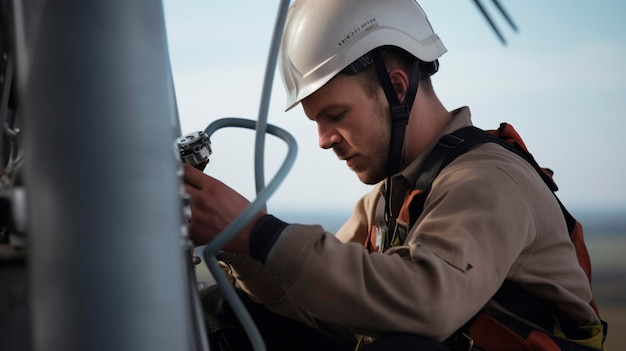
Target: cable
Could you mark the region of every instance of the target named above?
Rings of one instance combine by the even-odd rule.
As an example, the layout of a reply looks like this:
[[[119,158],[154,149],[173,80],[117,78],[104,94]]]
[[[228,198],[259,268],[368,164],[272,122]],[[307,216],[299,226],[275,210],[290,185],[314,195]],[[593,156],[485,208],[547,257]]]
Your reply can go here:
[[[494,5],[499,11],[515,32],[518,32],[518,28],[512,19],[504,8],[499,2],[498,0],[494,0],[492,1]]]
[[[265,345],[259,331],[247,310],[238,296],[234,288],[229,281],[225,274],[219,266],[217,259],[213,256],[207,257],[205,255],[205,262],[211,273],[215,279],[217,284],[230,306],[242,325],[249,338],[254,350],[259,351],[265,351],[266,349]]]
[[[265,134],[266,128],[270,97],[273,79],[275,72],[277,58],[279,50],[279,46],[282,35],[290,1],[288,0],[283,0],[279,7],[267,62],[261,99],[258,117],[255,150],[255,169],[256,189],[257,193],[261,192],[265,186],[264,167]]]
[[[186,276],[185,278],[188,284],[189,293],[191,300],[190,306],[191,310],[191,317],[194,322],[194,327],[191,331],[193,340],[195,340],[195,350],[204,351],[210,351],[208,336],[204,327],[204,317],[200,297],[198,293],[198,285],[197,278],[195,274],[195,266],[194,261],[188,258],[184,272]],[[192,255],[193,255],[193,246],[189,240],[188,242],[189,248],[185,251]]]
[[[210,243],[205,246],[203,253],[205,258],[209,255],[214,255],[242,229],[257,213],[263,209],[266,202],[284,179],[289,170],[295,161],[297,150],[297,144],[293,136],[281,128],[268,124],[266,132],[282,139],[288,144],[288,152],[283,163],[267,187],[257,194],[257,198],[232,222]],[[239,127],[251,129],[255,129],[256,123],[252,120],[237,118],[223,118],[212,123],[205,129],[205,133],[210,137],[212,133],[218,129],[225,127]]]
[[[498,37],[503,45],[506,45],[507,43],[505,39],[498,28],[489,15],[486,10],[480,2],[480,0],[474,0],[475,5],[476,5],[492,29]]]
[[[503,45],[508,45],[506,40],[485,8],[481,3],[480,0],[473,0],[478,9],[481,13],[489,25],[498,37]],[[517,27],[502,5],[500,4],[498,0],[492,0],[493,4],[500,13],[515,32],[519,31]]]
[[[279,7],[266,68],[263,89],[257,121],[235,118],[224,118],[216,121],[206,127],[205,132],[209,137],[218,129],[229,126],[256,129],[255,146],[255,173],[257,197],[252,203],[209,244],[203,250],[204,260],[220,289],[247,333],[254,350],[259,351],[265,351],[266,347],[260,334],[248,312],[217,262],[215,256],[224,245],[229,241],[260,211],[266,209],[266,202],[282,182],[295,161],[297,150],[297,144],[293,136],[284,130],[275,126],[267,124],[267,118],[272,85],[280,42],[289,6],[289,0],[282,0]],[[266,132],[272,134],[284,140],[288,146],[288,152],[283,163],[274,177],[266,187],[264,173],[264,160],[265,136]]]
[[[279,137],[288,144],[288,152],[282,165],[267,187],[262,190],[254,201],[212,241],[204,247],[203,252],[204,260],[226,299],[230,304],[235,314],[240,321],[253,346],[254,350],[265,351],[266,349],[261,336],[248,313],[222,270],[217,263],[215,256],[224,245],[228,242],[260,211],[264,208],[267,200],[283,180],[295,161],[297,150],[297,144],[292,135],[278,127],[268,124],[266,132]],[[240,127],[254,129],[256,125],[255,121],[237,118],[223,118],[212,123],[205,129],[205,133],[210,137],[216,130],[225,127]]]

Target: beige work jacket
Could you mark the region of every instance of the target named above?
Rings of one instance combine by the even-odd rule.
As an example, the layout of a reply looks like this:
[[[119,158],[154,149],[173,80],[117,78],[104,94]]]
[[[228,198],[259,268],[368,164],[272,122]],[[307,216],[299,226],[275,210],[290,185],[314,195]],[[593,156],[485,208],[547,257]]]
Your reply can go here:
[[[495,143],[486,143],[460,156],[444,169],[435,180],[424,206],[424,211],[410,231],[404,244],[390,249],[383,253],[370,253],[363,246],[372,225],[381,225],[384,198],[382,191],[385,185],[381,183],[357,203],[352,216],[335,235],[324,230],[321,226],[294,224],[287,226],[271,250],[264,266],[247,256],[239,256],[231,262],[239,286],[246,290],[251,296],[275,312],[312,325],[321,320],[346,328],[356,334],[375,336],[392,332],[413,333],[443,341],[483,308],[491,308],[490,299],[506,278],[515,281],[531,292],[554,303],[582,325],[597,325],[599,321],[588,304],[592,296],[585,274],[579,265],[558,203],[536,172],[526,161]],[[407,188],[413,185],[424,155],[392,178],[393,199],[392,206],[397,209]],[[469,109],[465,107],[453,112],[454,117],[442,135],[472,124]]]

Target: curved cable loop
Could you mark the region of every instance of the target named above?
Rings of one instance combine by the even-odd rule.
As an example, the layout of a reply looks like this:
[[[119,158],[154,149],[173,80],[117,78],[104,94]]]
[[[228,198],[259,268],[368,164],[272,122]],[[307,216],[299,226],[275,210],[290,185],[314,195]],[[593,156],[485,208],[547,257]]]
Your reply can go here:
[[[235,314],[236,315],[249,338],[254,350],[259,351],[265,351],[266,349],[265,345],[258,329],[249,313],[238,296],[234,288],[229,281],[225,274],[219,266],[219,264],[215,256],[205,257],[205,262],[211,273],[215,279],[218,286]]]
[[[205,246],[202,253],[205,262],[209,270],[246,332],[255,351],[265,351],[266,347],[259,332],[250,315],[219,265],[215,256],[223,246],[235,236],[259,211],[264,210],[266,201],[275,191],[283,180],[295,161],[297,150],[297,144],[293,136],[281,128],[268,124],[265,131],[284,140],[288,146],[288,151],[284,161],[274,177],[267,186],[259,192],[256,199],[247,206],[242,213],[238,216],[210,243]],[[256,121],[238,118],[223,118],[212,123],[204,130],[209,138],[216,130],[226,127],[239,127],[251,129],[256,129]]]
[[[272,195],[283,180],[295,161],[297,150],[297,144],[292,135],[282,129],[267,123],[267,118],[272,85],[280,43],[289,6],[291,0],[281,0],[277,16],[266,69],[258,118],[256,122],[239,118],[224,118],[211,123],[204,131],[210,137],[218,129],[228,126],[242,127],[256,130],[255,145],[255,174],[257,198],[247,206],[245,210],[232,222],[210,243],[203,250],[203,256],[206,264],[226,299],[245,330],[255,351],[265,351],[266,347],[258,330],[251,317],[231,284],[219,265],[215,256],[222,247],[229,241],[261,210],[266,210],[267,199]],[[288,146],[288,151],[284,161],[274,177],[266,187],[264,173],[264,159],[265,137],[266,132],[272,134],[284,140]]]
[[[244,227],[259,211],[263,210],[267,199],[273,194],[285,177],[295,160],[297,152],[297,144],[294,137],[285,130],[270,124],[267,124],[267,133],[274,135],[284,140],[288,146],[288,151],[284,161],[274,177],[269,183],[265,189],[258,193],[257,198],[249,204],[247,208],[226,227],[211,243],[207,244],[203,252],[204,257],[214,255]],[[215,130],[225,127],[239,127],[251,129],[256,129],[256,121],[238,118],[223,118],[212,123],[205,129],[205,133],[210,137]]]

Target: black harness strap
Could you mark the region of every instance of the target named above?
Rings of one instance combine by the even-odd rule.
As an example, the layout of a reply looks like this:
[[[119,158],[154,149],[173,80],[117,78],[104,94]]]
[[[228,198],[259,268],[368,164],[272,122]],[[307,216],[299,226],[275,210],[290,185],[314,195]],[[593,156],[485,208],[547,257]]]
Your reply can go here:
[[[410,207],[410,221],[409,226],[412,226],[423,210],[425,199],[431,188],[434,180],[440,172],[446,166],[459,156],[475,146],[488,142],[495,142],[514,152],[519,153],[513,146],[502,140],[476,127],[470,126],[456,131],[450,134],[444,135],[424,161],[419,175],[416,182],[416,188],[424,191],[423,195],[415,199]]]
[[[588,333],[571,320],[572,319],[559,309],[552,303],[528,292],[518,284],[511,281],[505,280],[492,299],[515,315],[531,322],[541,327],[550,333],[553,329],[556,323],[563,333],[568,339],[577,340],[583,340],[589,337]]]
[[[514,143],[512,144],[496,136],[476,127],[469,126],[442,137],[434,148],[424,161],[416,182],[416,189],[422,189],[423,193],[414,199],[409,208],[410,216],[409,227],[413,226],[416,220],[422,213],[425,200],[432,187],[432,183],[441,170],[462,154],[478,145],[490,142],[494,142],[522,157],[534,167],[555,196],[556,186],[552,180],[537,163],[532,156],[521,145]],[[585,339],[589,336],[580,328],[563,312],[550,302],[530,293],[518,284],[511,281],[506,280],[494,296],[493,300],[514,314],[540,326],[550,332],[556,323],[566,336],[571,339]],[[556,197],[558,202],[563,212],[570,234],[576,221]],[[591,349],[575,343],[570,350],[589,350]],[[558,340],[562,348],[565,341]],[[607,325],[603,323],[605,330]]]
[[[379,81],[382,87],[390,107],[391,117],[391,124],[390,143],[388,152],[387,179],[385,209],[385,220],[390,232],[394,224],[394,220],[392,217],[390,204],[391,184],[390,180],[392,175],[396,174],[400,168],[406,126],[408,122],[411,108],[418,88],[418,82],[420,77],[419,68],[419,60],[415,60],[412,70],[408,89],[405,101],[401,103],[398,98],[385,66],[383,55],[383,49],[379,48],[372,52],[375,67]],[[389,247],[391,236],[387,235],[382,247]]]

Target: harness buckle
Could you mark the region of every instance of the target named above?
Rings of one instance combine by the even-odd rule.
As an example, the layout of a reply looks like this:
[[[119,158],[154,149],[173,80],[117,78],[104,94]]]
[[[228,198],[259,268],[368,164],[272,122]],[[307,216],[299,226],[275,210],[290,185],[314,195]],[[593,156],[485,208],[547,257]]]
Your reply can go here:
[[[444,342],[444,345],[450,349],[459,351],[464,350],[470,351],[474,350],[474,342],[472,338],[465,332],[456,332],[451,338]],[[467,349],[466,347],[467,344]]]
[[[465,141],[465,140],[454,135],[448,134],[446,135],[445,135],[439,140],[438,145],[445,148],[450,150],[453,149]]]
[[[461,333],[461,336],[465,337],[467,339],[468,347],[467,351],[472,351],[474,344],[474,342],[472,338],[466,333]]]
[[[392,121],[394,127],[402,127],[406,125],[408,123],[409,117],[410,112],[406,104],[399,104],[391,107],[392,119],[393,123]]]

